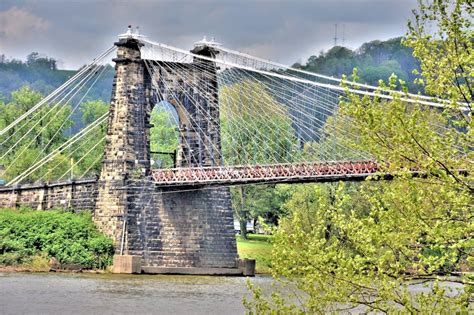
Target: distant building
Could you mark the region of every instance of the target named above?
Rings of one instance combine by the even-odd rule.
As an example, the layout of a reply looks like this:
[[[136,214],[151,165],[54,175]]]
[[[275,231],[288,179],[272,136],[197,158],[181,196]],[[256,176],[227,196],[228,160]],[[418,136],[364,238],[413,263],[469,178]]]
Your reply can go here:
[[[241,232],[240,228],[240,224],[239,220],[235,219],[234,220],[234,229],[236,233],[240,233]],[[246,226],[247,228],[247,232],[251,233],[255,233],[254,228],[254,226],[252,222],[247,222]]]

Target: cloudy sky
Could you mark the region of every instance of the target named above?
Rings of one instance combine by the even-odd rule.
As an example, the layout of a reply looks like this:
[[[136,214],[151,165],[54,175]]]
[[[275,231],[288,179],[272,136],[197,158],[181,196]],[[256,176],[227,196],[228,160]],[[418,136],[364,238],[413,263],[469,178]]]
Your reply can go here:
[[[309,56],[333,46],[334,24],[338,24],[339,43],[342,44],[342,29],[345,24],[345,45],[354,49],[367,40],[387,39],[404,34],[407,20],[411,17],[411,9],[416,6],[416,0],[318,0],[306,1],[300,0],[286,1],[270,0],[262,1],[217,0],[213,1],[199,0],[175,1],[127,0],[0,0],[0,52],[11,58],[24,59],[27,54],[34,50],[59,59],[61,68],[72,69],[84,64],[113,44],[117,35],[124,32],[128,24],[138,25],[143,33],[153,40],[188,49],[204,35],[215,38],[227,47],[288,64],[304,60]]]

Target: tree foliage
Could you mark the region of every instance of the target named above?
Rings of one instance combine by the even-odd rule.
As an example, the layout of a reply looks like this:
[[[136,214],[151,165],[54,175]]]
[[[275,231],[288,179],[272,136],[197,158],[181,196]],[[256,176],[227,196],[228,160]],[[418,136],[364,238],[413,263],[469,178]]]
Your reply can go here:
[[[26,209],[16,210],[1,209],[0,214],[0,264],[7,265],[15,265],[27,263],[36,255],[44,254],[51,258],[56,258],[60,264],[77,264],[87,268],[104,268],[111,264],[114,251],[113,242],[97,230],[92,221],[90,214],[85,212],[77,214],[53,210],[49,211],[35,211]]]
[[[42,68],[52,70],[57,70],[57,67],[56,60],[52,58],[50,58],[46,56],[42,56],[37,52],[31,52],[27,57],[26,65],[30,67]]]
[[[76,74],[77,70],[66,70],[58,69],[57,60],[39,53],[33,52],[28,55],[25,61],[14,59],[10,59],[0,56],[0,90],[3,97],[10,101],[10,96],[12,92],[26,86],[30,87],[33,90],[46,95],[50,93]],[[110,64],[96,70],[102,73],[100,78],[88,93],[86,100],[93,100],[100,99],[107,102],[110,100],[114,70]]]
[[[43,107],[30,117],[13,128],[1,138],[1,154],[2,158],[0,164],[5,165],[4,178],[11,179],[25,170],[40,158],[49,153],[66,140],[66,131],[72,124],[71,120],[66,119],[71,112],[70,106],[62,104],[50,104]],[[24,87],[19,90],[12,93],[11,102],[4,104],[0,104],[0,128],[2,129],[10,124],[18,117],[26,112],[39,102],[43,97],[41,94],[32,90],[27,87]],[[63,169],[58,169],[58,172],[63,171]],[[31,179],[35,178],[36,174]]]
[[[4,166],[0,178],[10,180],[20,174],[55,150],[68,139],[73,136],[72,128],[74,125],[72,109],[69,104],[57,103],[44,105],[6,133],[0,140],[0,165]],[[100,140],[105,136],[107,126],[103,124],[91,132],[73,146],[55,155],[53,159],[27,177],[27,181],[63,179],[73,177],[80,177],[98,172],[103,152],[103,144]],[[11,94],[11,101],[5,104],[0,102],[0,129],[10,125],[15,119],[28,111],[42,99],[43,95],[25,86]],[[76,112],[81,118],[81,124],[86,125],[94,121],[108,110],[108,104],[99,101],[86,101],[81,106],[81,111]],[[72,171],[67,171],[74,165]]]
[[[376,40],[365,43],[359,48],[353,51],[346,47],[336,46],[325,52],[309,57],[305,64],[294,64],[297,68],[332,76],[338,77],[352,73],[352,69],[356,67],[359,69],[360,81],[373,85],[377,85],[379,79],[389,77],[393,72],[400,78],[408,82],[408,85],[411,91],[418,91],[420,88],[412,81],[416,78],[412,71],[414,69],[419,69],[419,61],[412,56],[413,49],[402,45],[402,38],[398,37],[385,41]]]
[[[285,107],[274,99],[265,89],[264,85],[250,80],[246,80],[241,83],[237,83],[221,88],[219,97],[221,109],[221,124],[224,161],[226,165],[252,165],[290,162],[293,158],[294,150],[297,145],[297,140]],[[280,199],[273,186],[242,186],[231,189],[232,201],[235,214],[240,223],[241,235],[246,239],[246,225],[249,220],[255,220],[259,217],[266,217],[271,221],[276,222],[281,209],[281,202],[276,201]]]
[[[152,111],[150,121],[153,127],[150,130],[150,147],[152,152],[165,152],[169,153],[176,152],[178,148],[178,142],[179,136],[177,118],[173,118],[173,114],[170,110],[170,105],[165,105],[169,107],[157,107]],[[171,155],[161,154],[152,154],[153,157],[157,162],[161,168],[169,168],[174,167],[175,160],[174,162]]]
[[[425,87],[426,93],[445,99],[465,102],[470,107],[474,99],[474,88],[473,84],[474,70],[474,6],[471,0],[458,0],[454,1],[420,1],[419,9],[413,11],[414,19],[408,23],[409,31],[403,42],[413,49],[413,55],[421,61],[421,77],[417,82]],[[432,32],[432,25],[436,27]],[[470,111],[472,115],[472,107]]]
[[[105,137],[107,130],[107,125],[103,123],[88,134],[84,138],[78,142],[79,149],[73,153],[73,160],[75,165],[70,175],[76,178],[87,177],[99,174],[102,163],[102,158],[104,154],[105,142]],[[101,100],[97,100],[93,101],[86,101],[81,106],[81,117],[82,123],[85,127],[95,121],[109,110],[109,104]]]
[[[300,186],[285,205],[291,216],[282,221],[275,237],[273,259],[273,274],[285,288],[267,298],[259,288],[252,287],[255,299],[246,302],[249,313],[324,313],[334,311],[432,313],[473,312],[474,279],[468,274],[474,270],[473,170],[472,98],[473,70],[472,48],[473,12],[472,2],[461,0],[450,2],[441,0],[428,3],[421,2],[404,42],[412,48],[415,56],[419,58],[422,70],[418,84],[422,84],[428,93],[448,99],[450,105],[441,110],[404,102],[401,95],[392,91],[407,89],[404,81],[392,76],[388,83],[381,83],[379,92],[390,93],[394,100],[388,100],[378,97],[364,97],[348,92],[348,100],[341,104],[340,113],[352,119],[353,125],[344,126],[359,136],[357,142],[344,140],[346,144],[370,153],[380,164],[382,171],[395,174],[394,180],[389,182],[367,182],[351,188],[341,183],[333,193],[326,186],[310,185]],[[427,33],[428,24],[436,27],[436,32]],[[412,170],[420,171],[421,176],[414,176]],[[455,47],[464,47],[462,52]]]
[[[263,84],[250,80],[246,80],[243,82],[221,87],[219,96],[221,111],[222,139],[224,160],[227,165],[238,165],[276,163],[289,162],[292,158],[292,151],[297,144],[293,129],[285,106],[277,102],[265,89]]]

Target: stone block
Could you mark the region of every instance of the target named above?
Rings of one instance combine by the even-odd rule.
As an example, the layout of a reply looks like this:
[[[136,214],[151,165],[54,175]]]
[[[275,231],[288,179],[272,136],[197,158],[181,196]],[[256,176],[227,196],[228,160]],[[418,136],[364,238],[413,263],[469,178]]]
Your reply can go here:
[[[255,276],[255,268],[256,262],[254,259],[250,259],[244,258],[246,259],[239,259],[238,264],[239,268],[244,276],[251,276],[251,277]]]
[[[113,273],[130,274],[134,274],[141,273],[141,257],[139,256],[127,255],[114,255],[113,260]]]

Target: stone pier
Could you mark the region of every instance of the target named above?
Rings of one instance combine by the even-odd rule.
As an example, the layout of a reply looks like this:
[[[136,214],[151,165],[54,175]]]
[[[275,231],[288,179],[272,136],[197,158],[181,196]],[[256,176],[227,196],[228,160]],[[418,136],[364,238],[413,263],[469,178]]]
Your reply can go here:
[[[191,268],[237,268],[237,253],[229,188],[200,189],[185,187],[166,189],[155,187],[150,177],[150,115],[157,92],[156,82],[161,82],[164,76],[168,82],[172,82],[172,73],[149,73],[140,55],[140,42],[132,38],[126,38],[117,42],[116,72],[111,103],[104,157],[101,174],[98,183],[98,196],[94,218],[98,227],[114,239],[117,254],[140,256],[144,270],[164,270],[168,268],[189,268],[191,274]],[[187,131],[181,133],[181,143],[192,143],[193,148],[181,146],[178,151],[178,161],[180,167],[220,165],[221,161],[219,114],[217,95],[217,84],[216,79],[199,73],[188,73],[198,80],[200,86],[216,98],[212,104],[203,103],[207,112],[214,116],[213,123],[204,123],[204,119],[199,114],[202,109],[190,108],[176,108],[180,116],[180,129]],[[210,48],[203,47],[193,52],[210,55]],[[211,139],[212,145],[199,142],[204,138]],[[192,66],[189,71],[199,71],[199,66]],[[215,69],[215,65],[206,64],[206,69]],[[199,132],[206,133],[210,137],[199,137]],[[180,106],[181,102],[170,102],[175,106]],[[186,106],[193,106],[190,101]],[[185,115],[196,115],[189,118]]]

